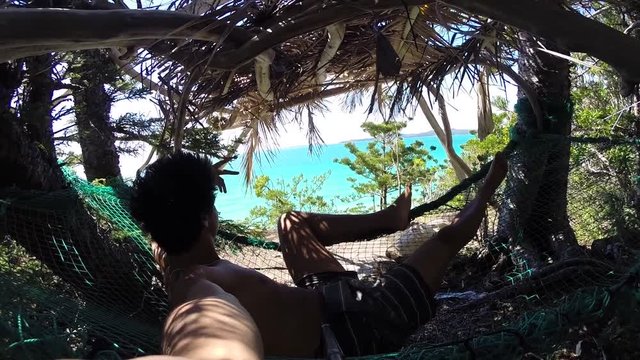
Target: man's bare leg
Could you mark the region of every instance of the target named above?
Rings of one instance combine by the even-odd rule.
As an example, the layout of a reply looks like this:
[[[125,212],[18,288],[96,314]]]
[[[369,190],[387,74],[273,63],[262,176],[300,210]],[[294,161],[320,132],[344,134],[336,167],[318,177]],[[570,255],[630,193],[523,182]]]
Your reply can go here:
[[[295,212],[289,212],[281,217],[278,224],[278,232],[284,259],[288,269],[294,281],[298,280],[307,275],[311,274],[334,271],[339,272],[346,270],[324,246],[361,239],[385,233],[389,233],[404,229],[409,224],[408,215],[410,204],[410,194],[404,193],[391,206],[378,212],[361,215],[336,215]]]
[[[456,255],[476,234],[486,211],[487,204],[507,174],[507,161],[504,154],[497,153],[490,170],[475,199],[456,215],[452,223],[442,229],[433,237],[420,246],[405,262],[417,270],[432,291],[436,291],[440,286],[443,277],[450,262]]]

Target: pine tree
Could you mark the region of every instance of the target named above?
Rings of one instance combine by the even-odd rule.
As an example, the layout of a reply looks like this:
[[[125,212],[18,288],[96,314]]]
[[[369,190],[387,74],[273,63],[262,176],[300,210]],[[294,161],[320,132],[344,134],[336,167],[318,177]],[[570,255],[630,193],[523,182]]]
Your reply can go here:
[[[359,176],[359,178],[351,177],[347,179],[358,194],[370,196],[374,199],[374,208],[382,209],[388,206],[388,194],[394,189],[400,189],[406,184],[418,184],[425,188],[433,177],[436,169],[428,167],[428,163],[435,160],[424,147],[424,143],[417,141],[407,145],[400,135],[400,131],[407,126],[404,122],[387,121],[381,123],[365,122],[361,127],[373,138],[367,145],[366,150],[359,149],[357,145],[351,142],[344,145],[354,157],[333,160],[348,167]],[[375,202],[377,197],[378,201],[377,207]]]

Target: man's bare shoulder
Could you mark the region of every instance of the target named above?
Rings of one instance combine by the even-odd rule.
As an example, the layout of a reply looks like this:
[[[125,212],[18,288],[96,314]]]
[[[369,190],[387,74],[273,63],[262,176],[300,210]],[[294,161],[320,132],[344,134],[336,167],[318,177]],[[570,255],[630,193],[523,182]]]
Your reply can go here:
[[[235,288],[239,282],[247,285],[252,284],[254,280],[263,283],[271,283],[276,284],[274,281],[258,271],[254,269],[244,267],[226,260],[220,260],[212,264],[201,267],[200,271],[204,273],[209,280],[227,289],[228,287]]]
[[[165,280],[170,303],[174,307],[199,296],[193,292],[202,287],[204,282],[209,283],[207,286],[209,295],[215,295],[224,293],[224,289],[209,280],[208,272],[206,267],[198,266],[195,266],[184,269],[169,269],[169,273]]]
[[[206,279],[219,273],[240,271],[244,268],[225,260],[221,259],[210,264],[204,265],[195,265],[182,269],[171,269],[169,275],[169,280],[171,283],[188,281],[205,278]]]

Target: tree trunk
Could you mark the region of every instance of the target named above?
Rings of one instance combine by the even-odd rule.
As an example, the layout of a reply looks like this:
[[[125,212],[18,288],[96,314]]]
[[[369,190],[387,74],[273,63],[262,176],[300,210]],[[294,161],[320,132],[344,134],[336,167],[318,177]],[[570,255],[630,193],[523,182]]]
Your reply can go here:
[[[10,112],[11,103],[13,98],[23,79],[23,73],[21,69],[23,65],[21,61],[15,61],[13,62],[0,63],[0,113]]]
[[[51,190],[58,189],[64,186],[64,179],[56,161],[52,138],[50,113],[51,99],[47,94],[52,94],[51,69],[51,58],[47,55],[32,59],[27,59],[28,66],[29,82],[26,87],[26,96],[21,112],[23,119],[17,117],[15,109],[11,109],[11,103],[14,95],[22,83],[22,62],[0,64],[0,168],[3,174],[0,178],[0,188],[15,186],[25,189],[36,189]]]
[[[53,54],[46,54],[26,59],[26,66],[28,79],[25,93],[26,95],[21,111],[21,119],[27,131],[28,136],[31,141],[37,144],[47,162],[55,165],[56,157],[53,136],[51,112],[53,105],[52,101],[54,88],[54,80],[52,79],[53,65]]]
[[[633,207],[635,211],[637,219],[640,219],[640,85],[636,85],[634,90],[633,99],[635,103],[633,107],[634,117],[632,133],[633,138],[636,139],[636,152],[635,177],[633,200]],[[631,23],[626,25],[628,26],[626,33],[629,33],[636,38],[640,38],[640,29],[637,25],[640,18],[640,6],[637,8],[633,8],[629,9],[629,19]]]
[[[115,145],[115,138],[110,123],[110,114],[112,99],[105,89],[105,84],[113,82],[115,73],[113,64],[103,50],[82,51],[78,58],[80,63],[72,68],[75,75],[71,80],[75,86],[73,92],[75,106],[76,122],[78,129],[78,137],[82,152],[83,163],[86,177],[90,181],[97,179],[107,179],[120,177],[119,157]]]
[[[559,260],[578,255],[579,250],[575,236],[569,222],[567,212],[567,197],[570,151],[570,144],[566,139],[552,138],[545,138],[544,134],[568,136],[571,131],[570,90],[569,65],[568,61],[535,49],[542,47],[564,54],[566,50],[548,41],[536,38],[529,34],[521,33],[521,47],[526,50],[521,53],[518,64],[521,73],[535,90],[545,113],[543,128],[540,134],[533,117],[528,115],[519,108],[517,128],[522,135],[521,145],[511,157],[511,170],[508,177],[504,204],[501,210],[500,227],[500,234],[503,239],[508,238],[514,262],[523,270],[540,267],[548,255]]]

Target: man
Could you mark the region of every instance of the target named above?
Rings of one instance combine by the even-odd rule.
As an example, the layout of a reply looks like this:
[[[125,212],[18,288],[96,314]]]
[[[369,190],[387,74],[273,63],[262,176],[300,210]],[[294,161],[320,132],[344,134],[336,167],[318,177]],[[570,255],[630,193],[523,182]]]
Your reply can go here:
[[[166,354],[199,357],[201,353],[196,344],[191,351],[189,334],[201,334],[209,324],[218,330],[206,335],[207,340],[220,338],[216,346],[223,347],[227,344],[254,356],[263,356],[257,349],[262,342],[265,356],[309,357],[322,355],[325,341],[331,341],[331,337],[323,336],[323,329],[330,328],[346,356],[371,354],[398,350],[405,338],[434,315],[433,293],[439,286],[450,261],[477,232],[488,202],[506,175],[507,168],[505,156],[499,152],[476,198],[459,213],[451,224],[427,241],[402,264],[386,273],[375,287],[369,287],[359,282],[354,274],[346,271],[325,246],[404,229],[408,225],[411,193],[408,187],[390,207],[374,213],[362,215],[328,215],[294,212],[283,215],[277,224],[284,261],[297,287],[291,287],[277,283],[257,271],[241,267],[219,258],[213,245],[218,223],[217,212],[214,207],[214,188],[227,191],[219,175],[227,173],[217,169],[226,161],[213,165],[205,158],[185,153],[177,153],[156,161],[134,182],[133,214],[165,253],[166,284],[172,308],[182,307],[196,319],[200,310],[216,321],[200,321],[195,325],[185,318],[172,332],[165,329],[163,348]],[[193,302],[211,299],[211,306],[192,306]],[[245,308],[253,323],[241,315]],[[235,324],[236,318],[244,320]]]

